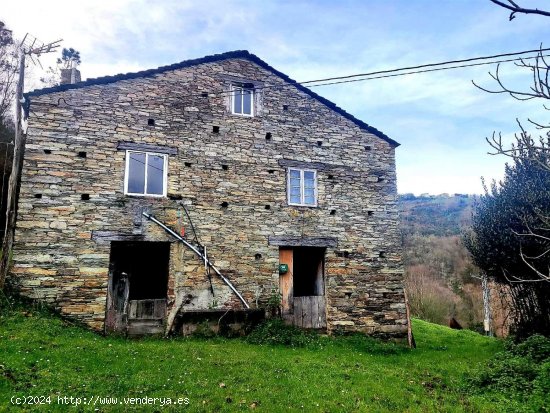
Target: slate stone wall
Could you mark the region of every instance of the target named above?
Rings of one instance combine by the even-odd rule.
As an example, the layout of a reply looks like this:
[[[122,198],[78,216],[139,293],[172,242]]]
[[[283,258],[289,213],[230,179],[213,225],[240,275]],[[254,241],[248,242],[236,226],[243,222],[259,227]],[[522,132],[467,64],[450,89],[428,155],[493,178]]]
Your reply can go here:
[[[403,335],[406,325],[396,190],[394,147],[269,72],[246,59],[229,59],[149,76],[33,97],[29,119],[11,278],[24,295],[43,300],[100,331],[104,325],[109,265],[110,239],[131,239],[174,242],[159,227],[142,217],[141,212],[145,210],[176,229],[183,211],[173,198],[180,198],[189,211],[201,243],[206,244],[209,256],[253,307],[263,306],[278,284],[279,246],[268,245],[268,236],[331,237],[338,239],[338,247],[327,248],[325,271],[328,330],[342,329],[377,334]],[[214,276],[215,297],[211,295],[203,263],[181,244],[172,243],[169,279],[169,310],[183,303],[189,309],[241,307],[238,299]],[[155,199],[124,195],[125,150],[116,150],[120,142],[144,143],[178,150],[168,157],[168,198]],[[293,160],[315,165],[318,172],[318,208],[287,206],[285,161]],[[252,81],[257,89],[254,118],[230,114],[228,95],[222,93],[234,81]],[[192,233],[185,215],[183,219],[188,236]],[[154,119],[156,125],[148,126],[148,119]]]

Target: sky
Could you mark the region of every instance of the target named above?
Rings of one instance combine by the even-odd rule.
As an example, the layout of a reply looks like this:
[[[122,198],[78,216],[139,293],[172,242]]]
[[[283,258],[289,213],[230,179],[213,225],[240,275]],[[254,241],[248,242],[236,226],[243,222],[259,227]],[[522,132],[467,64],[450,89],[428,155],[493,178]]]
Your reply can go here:
[[[172,0],[51,0],[27,0],[24,4],[11,0],[3,0],[0,17],[19,39],[28,32],[45,43],[63,38],[62,47],[72,47],[80,51],[82,59],[81,70],[83,79],[147,69],[213,54],[245,49],[295,80],[302,81],[459,59],[550,47],[550,18],[536,15],[519,15],[510,22],[508,12],[487,0],[320,0],[316,1]],[[488,181],[502,179],[506,157],[487,154],[491,149],[484,139],[501,132],[505,142],[511,142],[518,129],[517,118],[527,126],[527,118],[547,124],[547,114],[542,101],[518,101],[505,94],[489,94],[475,87],[471,80],[493,90],[496,86],[488,73],[497,69],[495,65],[451,70],[313,88],[315,92],[329,99],[355,116],[380,130],[401,144],[396,151],[398,193],[461,193],[478,194],[483,192],[481,177]],[[511,63],[501,64],[501,76],[508,85],[524,90],[531,86],[531,74]],[[518,1],[522,6],[544,8],[548,3],[541,0]],[[54,64],[57,54],[40,58],[44,68]],[[27,89],[40,87],[39,82],[28,80]],[[40,74],[40,68],[32,68],[35,78]]]

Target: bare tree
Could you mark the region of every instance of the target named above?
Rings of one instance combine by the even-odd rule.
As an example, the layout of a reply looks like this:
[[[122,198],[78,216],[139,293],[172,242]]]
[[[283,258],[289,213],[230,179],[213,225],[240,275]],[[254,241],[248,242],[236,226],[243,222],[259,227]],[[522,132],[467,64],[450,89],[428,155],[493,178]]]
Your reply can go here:
[[[15,88],[17,80],[18,64],[18,57],[16,47],[11,30],[8,29],[2,21],[0,21],[0,122],[5,123],[10,117],[10,110],[13,104],[15,93]]]
[[[550,100],[550,64],[546,58],[541,45],[541,47],[534,59],[521,59],[517,66],[531,72],[532,76],[532,84],[529,88],[524,90],[512,89],[508,87],[501,77],[500,72],[500,65],[498,65],[494,73],[489,73],[490,77],[494,80],[497,86],[495,89],[489,89],[478,85],[476,82],[472,81],[475,86],[488,93],[495,94],[508,94],[514,98],[521,101],[536,99]],[[542,168],[550,170],[550,165],[541,162],[540,154],[550,154],[550,124],[544,124],[528,118],[528,122],[542,133],[537,139],[533,139],[518,119],[516,120],[521,131],[515,134],[516,143],[506,148],[502,141],[502,134],[493,133],[492,138],[485,138],[494,151],[489,153],[492,155],[505,155],[516,160],[523,159],[528,159],[538,163]],[[549,106],[543,105],[545,109],[550,110]]]
[[[509,18],[510,21],[516,17],[516,13],[529,14],[536,14],[546,16],[550,16],[550,11],[541,10],[536,8],[535,9],[525,8],[519,5],[513,0],[490,0],[491,2],[511,11]]]

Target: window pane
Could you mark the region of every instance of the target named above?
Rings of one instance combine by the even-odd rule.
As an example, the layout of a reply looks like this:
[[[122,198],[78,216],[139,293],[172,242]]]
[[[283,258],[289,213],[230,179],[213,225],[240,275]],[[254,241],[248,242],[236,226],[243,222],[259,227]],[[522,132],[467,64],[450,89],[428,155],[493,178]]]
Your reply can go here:
[[[300,189],[299,187],[295,188],[296,187],[291,187],[290,192],[290,196],[293,197],[297,196],[299,200],[300,194]]]
[[[291,178],[298,178],[299,180],[300,176],[300,172],[301,171],[292,169],[291,168],[290,173]]]
[[[296,196],[292,195],[290,197],[290,202],[293,203],[299,204],[301,203],[300,196],[301,195]]]
[[[299,189],[300,185],[300,181],[299,179],[291,178],[290,181],[290,186],[293,187],[298,187]]]
[[[304,180],[306,185],[313,187],[314,181],[315,180],[314,177],[315,176],[314,172],[310,171],[304,171]]]
[[[305,197],[314,197],[314,189],[305,189],[304,194]]]
[[[243,109],[242,114],[252,115],[252,91],[250,90],[243,89]]]
[[[128,166],[129,170],[127,171],[128,177],[128,192],[131,193],[144,194],[145,178],[145,153],[135,153],[129,152],[129,161]]]
[[[164,178],[164,157],[157,155],[148,155],[147,176],[147,194],[161,195],[165,192],[163,190]]]
[[[234,94],[233,99],[234,105],[233,109],[234,113],[242,113],[242,89],[238,88],[234,88]]]
[[[308,205],[314,205],[315,203],[314,197],[313,196],[309,197],[307,195],[304,199],[304,203]]]

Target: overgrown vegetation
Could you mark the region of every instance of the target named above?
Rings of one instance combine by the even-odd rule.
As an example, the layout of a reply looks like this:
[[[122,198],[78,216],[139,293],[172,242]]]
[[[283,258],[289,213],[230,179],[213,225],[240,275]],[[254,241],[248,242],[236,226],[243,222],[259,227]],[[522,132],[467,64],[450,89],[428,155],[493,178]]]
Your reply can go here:
[[[497,354],[478,372],[469,380],[469,387],[471,392],[479,394],[490,392],[501,393],[518,405],[539,406],[539,411],[547,411],[550,407],[550,339],[536,334],[521,343],[517,344],[510,340],[506,342],[505,350]]]
[[[192,338],[127,340],[115,337],[103,337],[56,317],[33,305],[12,303],[3,307],[0,316],[0,410],[13,411],[107,411],[163,411],[224,412],[248,410],[271,412],[307,411],[446,412],[500,412],[506,409],[507,401],[497,393],[464,393],[466,379],[495,352],[501,350],[501,342],[467,331],[457,331],[418,320],[412,321],[418,348],[412,351],[401,344],[381,341],[359,335],[336,337],[317,337],[314,345],[302,347],[251,344],[241,339],[202,339]],[[189,406],[183,408],[134,405],[69,406],[56,403],[58,396],[88,397],[92,396],[121,398],[126,397],[189,397]],[[10,396],[50,395],[53,403],[47,405],[18,408],[10,404]]]
[[[264,321],[258,326],[247,336],[246,341],[250,343],[257,344],[282,345],[293,347],[302,347],[311,346],[319,342],[319,338],[316,332],[304,330],[292,325],[288,325],[280,318],[273,318]]]

